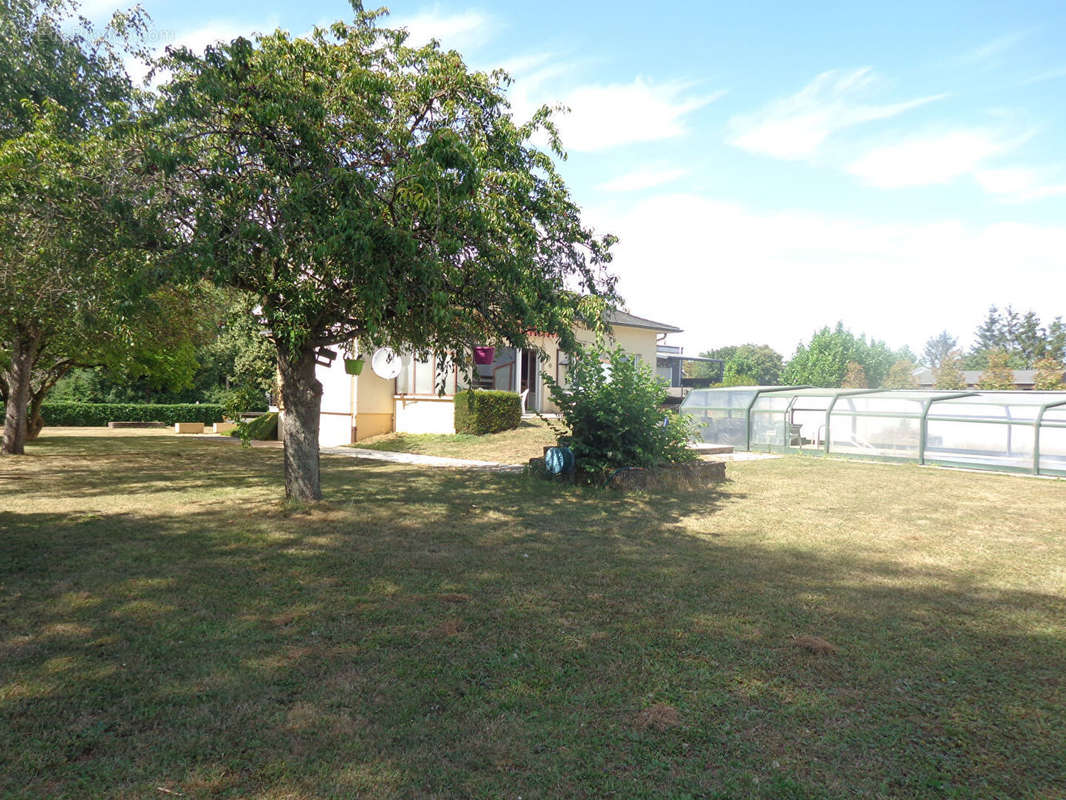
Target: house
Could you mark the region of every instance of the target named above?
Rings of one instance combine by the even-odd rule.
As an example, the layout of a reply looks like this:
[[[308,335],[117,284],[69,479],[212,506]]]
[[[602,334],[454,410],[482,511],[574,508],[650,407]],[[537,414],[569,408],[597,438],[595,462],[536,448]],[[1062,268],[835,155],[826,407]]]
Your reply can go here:
[[[1032,369],[1012,369],[1015,390],[1034,390],[1036,370]],[[914,376],[918,383],[920,389],[935,388],[935,379],[932,369],[922,367],[915,370]],[[978,389],[983,370],[961,370],[967,389]]]
[[[399,355],[395,377],[383,377],[372,368],[370,353],[364,354],[367,362],[359,376],[348,375],[341,357],[316,367],[316,376],[323,385],[319,443],[326,446],[354,443],[375,435],[392,432],[417,433],[454,433],[454,394],[466,387],[465,377],[454,366],[441,372],[437,361],[422,361],[409,354]],[[567,353],[560,350],[554,336],[539,335],[531,337],[531,348],[496,347],[491,362],[475,366],[474,384],[480,388],[515,391],[523,396],[525,412],[555,413],[544,378],[546,373],[559,382],[564,382],[569,364]],[[612,311],[607,316],[613,340],[640,361],[655,366],[661,340],[670,333],[680,333],[680,328],[619,311]],[[589,331],[580,328],[576,331],[579,342],[591,343],[595,336]],[[441,381],[445,390],[443,396],[437,393]]]
[[[682,347],[660,344],[657,349],[656,372],[667,384],[669,390],[667,403],[672,405],[679,404],[692,388],[706,388],[723,380],[724,360],[699,356],[685,356]],[[684,372],[685,363],[704,363],[711,367],[709,377],[685,377]]]

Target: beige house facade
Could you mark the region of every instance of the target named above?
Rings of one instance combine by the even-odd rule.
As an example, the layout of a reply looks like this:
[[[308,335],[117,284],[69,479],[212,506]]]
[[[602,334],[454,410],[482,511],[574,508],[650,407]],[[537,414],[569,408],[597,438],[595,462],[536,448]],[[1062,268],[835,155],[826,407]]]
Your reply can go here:
[[[317,367],[316,375],[323,387],[320,427],[320,445],[332,446],[355,443],[376,435],[393,432],[414,433],[454,433],[454,395],[467,387],[467,380],[454,366],[443,368],[435,361],[421,361],[411,354],[401,354],[399,376],[387,379],[375,373],[370,363],[371,354],[367,352],[365,366],[359,376],[348,375],[341,357],[330,365]],[[530,348],[496,347],[491,363],[475,366],[474,384],[479,388],[513,391],[522,396],[526,413],[553,413],[557,411],[549,396],[545,374],[564,384],[569,365],[568,354],[560,350],[554,336],[534,336]],[[668,333],[680,332],[679,328],[622,312],[613,312],[609,318],[612,339],[628,353],[655,370],[657,346]],[[576,332],[579,341],[591,344],[595,335],[582,328]],[[442,382],[445,390],[443,396],[437,392]]]

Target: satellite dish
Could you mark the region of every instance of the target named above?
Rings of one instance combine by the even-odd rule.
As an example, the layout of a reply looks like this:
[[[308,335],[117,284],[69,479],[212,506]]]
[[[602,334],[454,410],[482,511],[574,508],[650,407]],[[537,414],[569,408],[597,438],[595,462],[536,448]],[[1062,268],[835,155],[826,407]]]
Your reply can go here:
[[[383,379],[390,380],[398,377],[402,369],[402,359],[390,348],[385,347],[377,349],[371,358],[371,366],[374,373]]]

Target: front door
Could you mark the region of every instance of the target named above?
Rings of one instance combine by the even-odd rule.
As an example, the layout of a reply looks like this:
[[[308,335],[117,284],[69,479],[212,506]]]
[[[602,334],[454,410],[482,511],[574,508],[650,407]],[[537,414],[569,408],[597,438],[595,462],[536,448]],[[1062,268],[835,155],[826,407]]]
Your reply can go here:
[[[540,407],[538,401],[539,385],[539,367],[538,352],[533,349],[523,349],[522,356],[521,392],[527,392],[524,412],[538,411]]]

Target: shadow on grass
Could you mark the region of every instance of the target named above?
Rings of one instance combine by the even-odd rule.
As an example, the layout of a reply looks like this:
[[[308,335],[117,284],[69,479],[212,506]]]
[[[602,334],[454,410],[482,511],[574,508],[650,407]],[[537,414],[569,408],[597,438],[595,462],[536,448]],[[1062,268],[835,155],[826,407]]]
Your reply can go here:
[[[966,576],[860,557],[840,559],[720,533],[719,518],[745,499],[731,484],[708,494],[628,497],[528,481],[518,476],[381,467],[337,457],[326,464],[328,503],[302,512],[266,500],[161,513],[148,502],[131,513],[21,513],[9,503],[14,487],[1,490],[0,553],[0,752],[11,754],[0,776],[3,796],[154,796],[159,786],[193,796],[554,797],[1050,797],[1064,794],[1063,597],[1033,592],[992,592]],[[216,470],[249,471],[242,487],[277,486],[277,454],[233,452]],[[162,482],[97,451],[101,479],[119,493]],[[662,732],[636,729],[633,715],[655,701],[677,708],[682,725]],[[836,656],[814,657],[791,644],[791,634],[823,635],[841,649]],[[63,493],[77,497],[82,475],[55,475]],[[186,490],[208,479],[182,475],[177,482]]]

